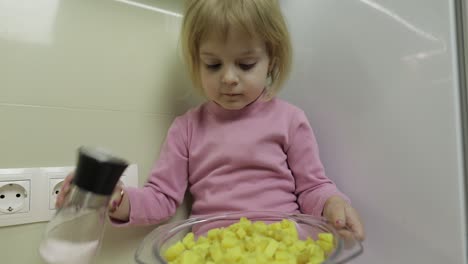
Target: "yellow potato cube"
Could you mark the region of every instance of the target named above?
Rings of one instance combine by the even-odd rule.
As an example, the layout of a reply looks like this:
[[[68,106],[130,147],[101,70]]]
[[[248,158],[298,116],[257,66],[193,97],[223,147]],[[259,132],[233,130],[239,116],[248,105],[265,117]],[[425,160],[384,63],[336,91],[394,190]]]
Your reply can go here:
[[[284,219],[280,222],[283,229],[287,229],[291,226],[292,222],[290,220]]]
[[[236,236],[236,235],[233,231],[228,229],[229,230],[223,230],[221,234],[222,237],[230,237],[235,238]]]
[[[184,237],[182,241],[185,246],[187,249],[191,249],[195,244],[194,238],[194,234],[191,232],[189,233]]]
[[[272,257],[275,253],[279,245],[275,240],[270,240],[267,247],[266,248],[264,254],[268,257]]]
[[[265,251],[269,243],[269,240],[265,238],[264,238],[262,239],[261,239],[257,245],[256,249],[257,251],[261,251],[261,252]]]
[[[195,253],[191,251],[185,251],[182,256],[180,263],[181,264],[203,264],[202,259],[200,256]]]
[[[319,248],[319,246],[315,244],[307,244],[306,248],[310,255],[314,255],[315,253]]]
[[[268,227],[267,226],[264,222],[260,221],[258,221],[254,223],[253,226],[258,233],[262,234],[266,231]]]
[[[252,257],[249,257],[245,259],[244,260],[242,263],[247,264],[257,264],[257,263],[256,259]]]
[[[210,242],[207,237],[203,236],[199,236],[196,243],[199,244],[208,244],[208,246]]]
[[[317,257],[313,257],[309,260],[308,264],[320,264],[326,259],[318,257]]]
[[[214,228],[216,229],[212,229],[208,231],[207,235],[208,239],[213,240],[217,240],[220,233],[221,233],[219,228]]]
[[[302,264],[308,263],[309,261],[310,256],[309,255],[307,252],[301,252],[297,254],[297,263]]]
[[[245,249],[250,252],[254,251],[256,247],[256,245],[252,238],[248,237],[245,240]]]
[[[313,256],[316,256],[322,259],[326,258],[325,257],[325,253],[323,249],[319,246],[318,246],[314,252]]]
[[[315,244],[315,241],[310,237],[308,237],[305,242],[307,246],[311,244]]]
[[[235,247],[227,249],[226,254],[226,259],[231,260],[236,260],[240,259],[242,255],[242,251],[240,247],[238,246]]]
[[[249,220],[245,217],[241,217],[239,222],[244,225],[250,225],[252,224],[250,220]]]
[[[282,228],[282,226],[280,222],[275,222],[277,223],[270,224],[270,228],[273,230],[281,230]]]
[[[318,240],[317,243],[318,246],[322,248],[325,253],[328,254],[332,251],[334,247],[332,243],[326,242],[327,241]]]
[[[273,238],[278,241],[282,241],[284,239],[289,236],[287,232],[285,232],[282,230],[274,230],[273,233],[274,231],[273,236]]]
[[[230,248],[235,246],[238,242],[239,241],[235,238],[228,236],[224,236],[221,242],[221,246],[224,248]]]
[[[257,254],[256,259],[256,263],[260,264],[264,264],[269,263],[269,262],[266,256],[265,256],[261,254]]]
[[[290,232],[291,236],[294,240],[298,240],[299,238],[298,232],[294,224],[293,223],[289,229],[289,234]]]
[[[291,258],[291,254],[285,251],[282,251],[278,250],[275,254],[275,260],[282,261],[287,260]]]
[[[290,246],[294,243],[294,241],[292,237],[290,236],[286,236],[288,237],[283,238],[283,240],[282,240],[285,246],[289,247]]]
[[[292,247],[297,249],[298,252],[299,250],[299,252],[304,250],[306,246],[305,242],[300,240],[297,240],[293,245]]]
[[[218,262],[222,260],[223,256],[222,250],[218,244],[215,244],[214,246],[210,248],[209,253],[213,261]]]
[[[210,245],[208,244],[195,244],[192,249],[195,252],[199,255],[202,256],[203,260],[206,257],[209,251]]]
[[[179,241],[174,245],[169,248],[165,253],[164,257],[169,261],[173,261],[174,260],[185,251],[185,247],[182,242]]]
[[[239,228],[236,232],[238,238],[242,239],[246,237],[247,233],[246,232],[243,228]]]
[[[318,234],[319,241],[320,240],[331,243],[332,245],[333,243],[333,235],[330,233],[322,233]]]

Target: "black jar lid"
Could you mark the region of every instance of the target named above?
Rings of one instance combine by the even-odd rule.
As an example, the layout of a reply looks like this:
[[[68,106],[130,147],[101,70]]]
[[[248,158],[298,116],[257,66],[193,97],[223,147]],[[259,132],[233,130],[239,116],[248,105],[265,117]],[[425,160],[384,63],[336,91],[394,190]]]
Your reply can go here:
[[[78,161],[73,180],[73,183],[82,189],[96,194],[105,195],[111,195],[122,174],[129,164],[123,159],[114,156],[107,151],[99,148],[91,147],[80,147],[78,151]]]

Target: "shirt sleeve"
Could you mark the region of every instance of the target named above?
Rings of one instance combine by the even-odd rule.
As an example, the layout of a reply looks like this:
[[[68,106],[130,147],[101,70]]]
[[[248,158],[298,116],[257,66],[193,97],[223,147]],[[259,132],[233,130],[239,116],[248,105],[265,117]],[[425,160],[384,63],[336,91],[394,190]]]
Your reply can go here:
[[[350,202],[346,196],[338,190],[336,186],[325,174],[324,168],[320,159],[318,147],[313,131],[303,111],[297,111],[292,119],[289,133],[290,137],[289,145],[287,149],[288,164],[295,178],[296,191],[297,200],[302,213],[309,214],[315,216],[321,216],[323,211],[324,204],[328,198],[334,195],[340,196],[348,202]]]
[[[183,201],[188,182],[188,160],[187,137],[187,130],[181,117],[178,117],[172,124],[168,131],[165,141],[161,149],[159,158],[152,170],[149,178],[145,185],[141,188],[126,187],[125,191],[128,196],[130,204],[130,213],[128,222],[121,222],[111,219],[113,225],[121,226],[124,225],[146,225],[157,224],[167,219],[173,215],[178,207]]]

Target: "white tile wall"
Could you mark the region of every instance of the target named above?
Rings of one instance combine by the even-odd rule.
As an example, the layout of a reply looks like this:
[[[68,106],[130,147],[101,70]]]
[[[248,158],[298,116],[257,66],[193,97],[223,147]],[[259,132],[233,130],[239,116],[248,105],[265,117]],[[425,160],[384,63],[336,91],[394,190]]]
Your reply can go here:
[[[132,162],[138,164],[140,183],[145,181],[172,119],[196,103],[178,51],[178,36],[181,18],[167,13],[181,13],[182,0],[123,1],[59,0],[0,1],[0,168],[61,166],[75,163],[77,147],[81,145],[99,145],[107,147]],[[31,224],[19,226],[0,228],[0,237],[9,239],[0,240],[2,263],[40,263],[37,249],[45,224]],[[118,229],[109,226],[98,263],[132,263],[134,253],[139,241],[154,227]],[[183,217],[186,213],[182,208],[177,217]]]

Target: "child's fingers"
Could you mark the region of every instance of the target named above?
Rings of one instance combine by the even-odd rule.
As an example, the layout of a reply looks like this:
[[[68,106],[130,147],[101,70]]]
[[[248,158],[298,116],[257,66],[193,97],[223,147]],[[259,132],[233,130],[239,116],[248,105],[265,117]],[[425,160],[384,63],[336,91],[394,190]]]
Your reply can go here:
[[[346,214],[346,225],[350,228],[357,240],[363,241],[365,238],[365,234],[363,225],[361,220],[356,210],[349,206],[345,208]]]
[[[74,175],[74,173],[72,172],[65,178],[58,195],[56,199],[56,205],[55,203],[56,208],[58,208],[62,207],[66,197],[70,191],[71,185]]]
[[[338,199],[334,201],[333,201],[328,204],[325,212],[324,213],[325,218],[334,225],[337,229],[343,228],[346,224],[346,216],[345,207],[346,205],[343,199]]]
[[[355,237],[353,233],[353,232],[348,229],[341,229],[337,231],[340,236],[344,238],[345,241],[353,241],[353,240]]]
[[[108,206],[110,212],[114,212],[117,208],[120,205],[123,193],[123,183],[120,181],[119,181],[114,190],[112,195]]]

